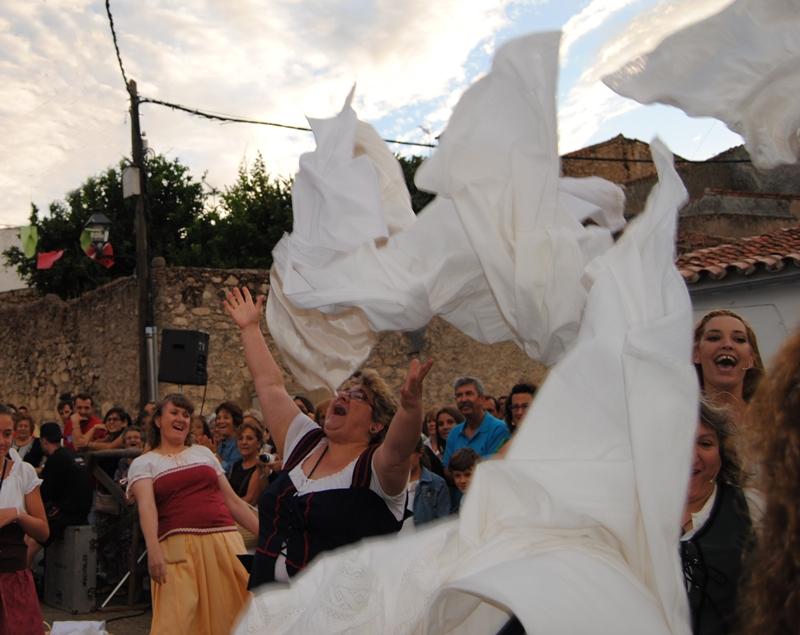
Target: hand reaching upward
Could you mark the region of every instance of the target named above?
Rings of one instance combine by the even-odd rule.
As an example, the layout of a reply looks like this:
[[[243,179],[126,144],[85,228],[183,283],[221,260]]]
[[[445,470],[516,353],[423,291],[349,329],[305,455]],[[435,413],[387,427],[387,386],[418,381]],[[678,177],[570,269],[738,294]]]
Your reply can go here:
[[[423,382],[433,364],[433,360],[430,359],[422,363],[416,358],[411,361],[400,395],[400,402],[403,408],[410,409],[416,408],[420,406],[422,401],[422,390]]]
[[[241,329],[251,325],[258,327],[261,315],[263,313],[264,295],[258,297],[255,303],[249,291],[246,287],[245,289],[234,288],[227,292],[223,302],[225,310],[228,314]]]

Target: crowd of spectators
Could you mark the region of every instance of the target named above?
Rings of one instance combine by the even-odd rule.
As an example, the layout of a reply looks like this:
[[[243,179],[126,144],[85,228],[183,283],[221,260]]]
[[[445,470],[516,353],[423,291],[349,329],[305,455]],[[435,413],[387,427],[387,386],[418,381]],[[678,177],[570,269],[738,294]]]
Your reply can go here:
[[[728,311],[714,311],[703,318],[696,326],[694,360],[704,396],[699,411],[694,459],[683,520],[680,549],[695,633],[727,633],[736,627],[739,588],[746,571],[746,558],[765,508],[764,493],[753,487],[753,475],[770,476],[756,465],[740,461],[739,428],[759,425],[747,417],[747,405],[765,371],[753,329],[739,316]],[[36,532],[26,538],[29,567],[40,549],[61,538],[68,525],[94,524],[98,532],[98,585],[101,591],[114,587],[128,568],[133,498],[119,504],[133,459],[152,448],[161,425],[154,423],[155,402],[144,404],[135,419],[119,405],[100,413],[92,394],[61,395],[51,417],[38,422],[25,406],[3,405],[14,421],[13,450],[42,479],[41,496],[49,529],[46,538]],[[426,405],[409,463],[410,473],[402,496],[406,505],[402,531],[457,513],[478,462],[504,455],[536,397],[537,387],[531,383],[516,383],[498,397],[487,394],[480,377],[461,376],[454,378],[451,402]],[[269,433],[277,428],[257,410],[245,410],[232,400],[220,402],[209,415],[187,413],[186,443],[204,447],[236,496],[254,511],[270,484],[280,482],[288,438],[294,451],[304,440],[280,427],[278,443]],[[286,396],[305,429],[326,432],[327,418],[340,416],[343,406],[361,402],[369,407],[368,421],[381,423],[368,429],[369,447],[380,443],[396,407],[375,372],[364,370],[335,397],[315,404],[303,395]],[[311,442],[304,456],[315,457],[308,480],[325,457],[326,450],[316,455]],[[99,482],[88,470],[99,467],[119,489],[116,496],[107,481]],[[398,496],[381,493],[389,502]],[[297,469],[297,458],[288,469]]]

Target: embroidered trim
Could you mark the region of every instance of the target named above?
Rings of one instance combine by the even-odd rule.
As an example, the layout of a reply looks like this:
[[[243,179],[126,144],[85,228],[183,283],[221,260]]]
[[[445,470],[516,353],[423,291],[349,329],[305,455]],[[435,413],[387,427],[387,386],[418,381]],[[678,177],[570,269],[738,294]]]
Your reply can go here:
[[[158,540],[160,541],[174,534],[206,534],[238,531],[238,527],[234,526],[229,526],[205,528],[177,528],[170,530],[162,535],[158,536]]]
[[[219,476],[220,474],[210,465],[206,463],[193,463],[188,465],[178,466],[165,470],[152,477],[154,482],[159,479],[165,476],[170,475],[189,469],[207,468],[213,471],[215,475]]]

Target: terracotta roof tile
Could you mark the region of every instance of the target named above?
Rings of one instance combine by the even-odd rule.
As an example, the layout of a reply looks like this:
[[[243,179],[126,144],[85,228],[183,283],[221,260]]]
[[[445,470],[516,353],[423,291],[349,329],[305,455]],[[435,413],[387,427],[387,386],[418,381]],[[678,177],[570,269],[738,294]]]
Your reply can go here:
[[[678,268],[687,284],[697,283],[705,279],[719,280],[731,274],[749,276],[759,272],[775,272],[783,270],[787,267],[800,267],[800,226],[783,229],[767,234],[742,239],[732,243],[699,249],[680,255],[676,262]]]

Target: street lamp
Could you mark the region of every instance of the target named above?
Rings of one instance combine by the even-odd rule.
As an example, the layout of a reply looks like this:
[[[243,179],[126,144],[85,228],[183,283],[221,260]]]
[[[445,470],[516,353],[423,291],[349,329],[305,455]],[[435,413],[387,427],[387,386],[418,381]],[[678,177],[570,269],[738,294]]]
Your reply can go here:
[[[94,246],[97,253],[102,253],[102,248],[108,241],[110,228],[112,223],[106,215],[98,212],[91,215],[84,228],[89,234],[91,242]]]

